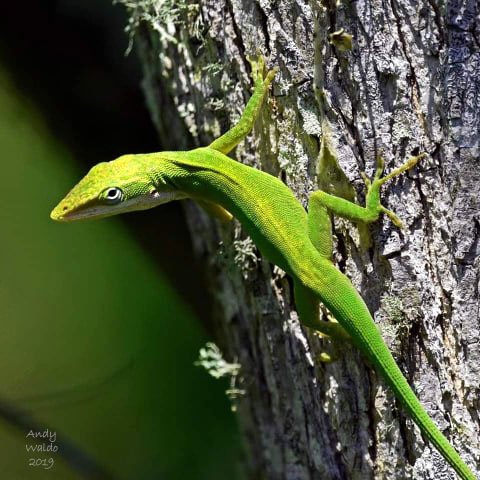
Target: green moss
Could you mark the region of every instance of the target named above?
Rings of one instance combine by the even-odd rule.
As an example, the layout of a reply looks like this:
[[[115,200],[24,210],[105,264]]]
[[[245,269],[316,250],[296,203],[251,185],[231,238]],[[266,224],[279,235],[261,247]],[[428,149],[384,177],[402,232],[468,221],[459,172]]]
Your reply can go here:
[[[392,324],[396,325],[400,325],[404,323],[405,317],[404,307],[402,301],[399,297],[390,295],[384,295],[381,300],[381,307],[385,312],[389,319]]]
[[[377,323],[381,331],[383,337],[394,357],[399,358],[401,353],[401,349],[402,339],[407,337],[410,329],[410,324],[407,319],[404,306],[399,296],[386,294],[381,297],[380,309],[376,316]]]
[[[378,316],[379,320],[379,325],[387,342],[393,350],[399,350],[401,342],[409,336],[413,321],[419,314],[420,299],[416,288],[412,286],[407,286],[396,295],[389,294],[385,294],[381,299],[380,311]]]

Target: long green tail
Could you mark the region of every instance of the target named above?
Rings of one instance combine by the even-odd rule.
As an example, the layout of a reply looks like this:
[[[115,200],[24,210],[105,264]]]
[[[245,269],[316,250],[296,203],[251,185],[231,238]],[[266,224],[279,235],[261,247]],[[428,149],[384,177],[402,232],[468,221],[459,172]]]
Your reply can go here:
[[[415,395],[384,342],[366,305],[349,280],[330,263],[322,259],[317,272],[316,278],[305,281],[306,286],[316,293],[338,321],[351,336],[355,345],[366,355],[393,390],[396,397],[423,433],[438,450],[463,480],[477,480],[476,476],[462,460],[456,451],[430,418]]]

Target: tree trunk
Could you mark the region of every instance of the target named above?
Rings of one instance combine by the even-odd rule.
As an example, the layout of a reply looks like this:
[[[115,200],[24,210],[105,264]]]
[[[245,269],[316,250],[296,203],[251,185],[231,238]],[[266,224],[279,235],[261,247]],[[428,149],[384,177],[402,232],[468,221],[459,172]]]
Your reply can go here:
[[[382,203],[400,216],[406,228],[399,230],[385,218],[370,227],[371,243],[366,247],[360,244],[357,226],[335,218],[334,226],[337,266],[349,276],[367,303],[399,365],[432,418],[474,470],[479,471],[480,345],[479,341],[480,135],[480,101],[479,4],[472,0],[438,1],[376,0],[351,2],[292,0],[205,0],[195,3],[188,0],[125,1],[145,72],[145,91],[151,113],[166,148],[178,150],[207,144],[237,121],[251,91],[247,56],[262,50],[271,66],[280,66],[270,97],[253,133],[236,149],[235,159],[281,178],[306,206],[308,194],[318,188],[317,167],[323,115],[328,119],[331,142],[360,203],[365,200],[360,171],[372,174],[377,156],[382,155],[389,171],[419,151],[430,154],[415,170],[394,180],[384,190]],[[239,422],[246,442],[248,479],[424,479],[455,478],[454,474],[398,407],[392,394],[355,349],[331,344],[299,325],[294,307],[291,282],[283,273],[262,259],[238,223],[224,227],[189,203],[186,207],[194,248],[207,264],[208,284],[197,287],[211,290],[215,301],[217,341],[227,359],[241,363],[239,386],[245,393],[235,400]],[[342,29],[353,36],[353,51],[344,51],[329,42],[329,34]],[[324,349],[340,354],[337,362],[321,363],[318,357]]]

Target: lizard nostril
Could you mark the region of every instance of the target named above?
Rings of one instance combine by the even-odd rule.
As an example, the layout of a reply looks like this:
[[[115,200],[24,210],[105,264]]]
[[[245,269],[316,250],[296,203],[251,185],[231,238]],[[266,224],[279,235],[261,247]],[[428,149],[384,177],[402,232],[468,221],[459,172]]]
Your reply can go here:
[[[68,208],[68,206],[64,206],[63,209],[63,211],[66,211]]]

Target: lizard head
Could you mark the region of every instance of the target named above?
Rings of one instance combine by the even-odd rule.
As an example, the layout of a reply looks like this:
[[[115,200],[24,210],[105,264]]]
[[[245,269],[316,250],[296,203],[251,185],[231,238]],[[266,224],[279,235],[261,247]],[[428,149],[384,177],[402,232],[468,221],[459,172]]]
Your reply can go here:
[[[110,162],[101,163],[94,166],[87,174],[66,196],[54,209],[50,215],[53,220],[64,222],[92,218],[101,218],[131,211],[147,209],[183,197],[174,191],[159,191],[144,165],[135,155],[125,155]]]

